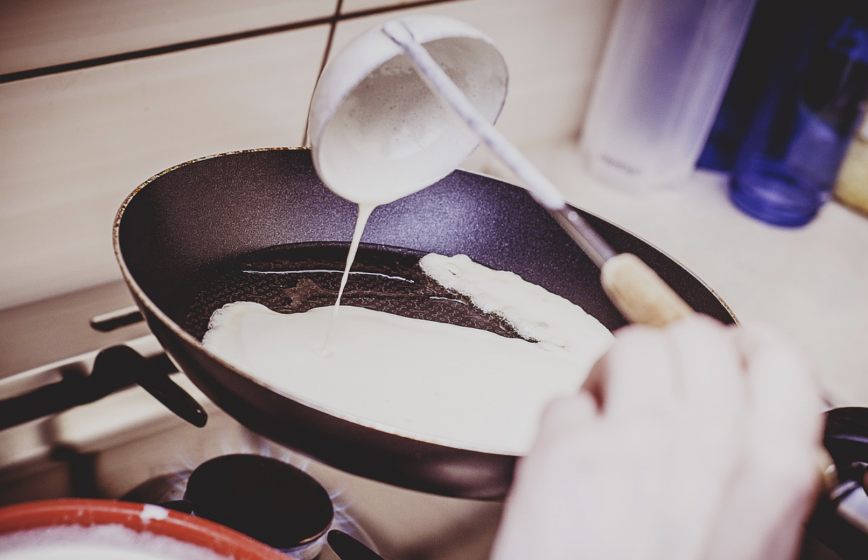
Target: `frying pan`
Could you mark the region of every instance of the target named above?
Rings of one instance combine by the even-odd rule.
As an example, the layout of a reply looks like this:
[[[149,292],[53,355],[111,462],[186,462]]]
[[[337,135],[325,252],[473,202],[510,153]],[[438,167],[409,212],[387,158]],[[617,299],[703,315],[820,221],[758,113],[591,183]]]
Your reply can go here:
[[[207,351],[200,342],[201,333],[186,325],[190,310],[189,300],[179,296],[213,276],[222,264],[256,251],[287,245],[327,248],[350,241],[357,207],[332,194],[318,179],[307,149],[262,149],[221,154],[185,163],[156,175],[133,192],[119,209],[114,228],[114,247],[124,277],[151,330],[186,375],[221,408],[251,430],[341,470],[402,487],[449,496],[488,499],[503,498],[510,484],[516,457],[484,450],[453,447],[384,431],[269,388]],[[369,247],[422,253],[465,254],[483,265],[512,272],[578,304],[612,331],[626,323],[599,285],[599,270],[524,189],[484,176],[457,170],[431,187],[375,211],[361,240]],[[730,311],[711,289],[682,266],[647,243],[603,219],[579,211],[616,251],[634,253],[656,271],[692,308],[728,324],[735,321]]]

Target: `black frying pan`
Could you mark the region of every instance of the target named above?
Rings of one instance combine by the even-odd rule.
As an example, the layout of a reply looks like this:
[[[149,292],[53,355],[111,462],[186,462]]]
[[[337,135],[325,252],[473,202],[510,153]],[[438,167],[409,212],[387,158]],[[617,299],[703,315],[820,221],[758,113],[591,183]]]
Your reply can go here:
[[[499,498],[505,495],[511,480],[516,457],[442,446],[372,429],[303,404],[266,387],[207,352],[200,343],[203,299],[196,293],[208,289],[228,302],[237,296],[234,285],[213,289],[226,267],[253,252],[281,246],[302,247],[307,258],[318,251],[344,254],[355,222],[356,207],[330,193],[318,179],[308,150],[272,149],[224,154],[186,163],[159,174],[138,188],[120,208],[114,230],[115,250],[125,278],[152,331],[181,368],[217,405],[250,429],[344,471],[404,487],[458,497]],[[582,306],[611,330],[626,324],[600,287],[598,269],[523,189],[486,177],[458,170],[428,189],[378,209],[370,219],[362,240],[373,259],[394,253],[397,259],[432,252],[450,255],[462,253],[487,266],[510,271]],[[702,282],[666,255],[615,225],[583,212],[584,216],[617,251],[634,253],[654,269],[693,309],[729,324],[735,320],[725,304]]]

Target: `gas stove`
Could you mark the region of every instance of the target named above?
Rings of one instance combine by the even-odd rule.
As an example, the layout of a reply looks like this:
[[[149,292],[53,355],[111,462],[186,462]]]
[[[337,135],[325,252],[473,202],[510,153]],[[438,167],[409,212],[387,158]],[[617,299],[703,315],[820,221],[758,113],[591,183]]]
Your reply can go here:
[[[117,282],[0,312],[0,499],[0,505],[63,497],[86,497],[120,499],[154,503],[186,511],[213,512],[201,515],[231,526],[237,522],[220,513],[226,492],[217,500],[212,495],[214,485],[241,489],[247,469],[265,469],[282,480],[274,485],[276,495],[287,479],[300,480],[308,495],[320,495],[299,517],[310,520],[330,513],[328,527],[353,535],[390,560],[482,560],[487,558],[501,514],[501,503],[443,497],[399,488],[339,471],[274,443],[244,428],[207,399],[171,362],[140,320],[123,283]],[[861,487],[839,488],[841,496],[812,521],[801,559],[862,558],[863,554],[850,555],[868,542],[868,497]],[[255,536],[300,558],[335,559],[334,553],[324,542],[323,523],[312,522],[312,534],[299,536],[299,542],[270,542],[267,532]],[[181,403],[174,408],[186,418],[182,419],[148,393],[169,390],[169,403],[173,391],[168,383],[177,384],[199,404]],[[131,371],[140,361],[161,382],[145,381]],[[194,427],[206,416],[205,427]]]

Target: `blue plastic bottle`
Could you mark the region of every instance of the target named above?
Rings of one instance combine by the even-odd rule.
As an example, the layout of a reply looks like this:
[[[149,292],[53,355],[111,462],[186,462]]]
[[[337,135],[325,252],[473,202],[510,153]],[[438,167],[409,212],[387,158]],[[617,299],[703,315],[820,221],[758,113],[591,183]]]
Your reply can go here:
[[[855,129],[863,115],[868,94],[868,0],[807,0],[793,3],[783,16],[780,24],[789,28],[782,42],[768,47],[776,49],[778,61],[767,80],[759,107],[739,156],[731,179],[730,196],[734,204],[749,215],[774,225],[795,227],[807,224],[830,198],[837,173]]]

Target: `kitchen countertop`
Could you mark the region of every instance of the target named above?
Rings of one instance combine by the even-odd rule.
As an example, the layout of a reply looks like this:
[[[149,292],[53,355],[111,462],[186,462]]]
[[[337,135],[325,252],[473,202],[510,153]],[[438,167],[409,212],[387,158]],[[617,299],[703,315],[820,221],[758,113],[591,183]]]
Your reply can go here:
[[[868,406],[868,218],[837,203],[828,203],[813,222],[802,228],[792,229],[769,226],[742,213],[728,201],[725,175],[701,171],[680,185],[638,196],[605,185],[584,174],[574,143],[563,142],[524,150],[527,156],[562,189],[570,203],[618,224],[661,249],[700,277],[728,304],[742,324],[763,323],[775,327],[794,341],[814,364],[826,398],[835,406]],[[507,176],[506,170],[492,163],[486,170],[494,175]]]

